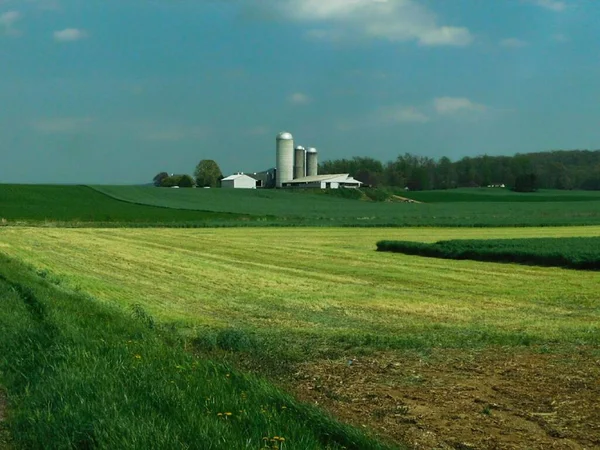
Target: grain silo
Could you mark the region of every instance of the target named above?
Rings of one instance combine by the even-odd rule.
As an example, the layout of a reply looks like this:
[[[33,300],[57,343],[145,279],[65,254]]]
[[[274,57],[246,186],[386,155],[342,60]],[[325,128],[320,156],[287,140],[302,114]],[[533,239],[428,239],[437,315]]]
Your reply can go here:
[[[277,135],[276,142],[276,187],[281,188],[283,183],[293,179],[294,153],[294,149],[293,136],[287,132],[282,132]]]
[[[318,176],[318,154],[316,148],[308,148],[306,151],[306,176]]]
[[[302,178],[306,176],[306,152],[305,148],[301,146],[296,146],[294,154],[294,179]]]

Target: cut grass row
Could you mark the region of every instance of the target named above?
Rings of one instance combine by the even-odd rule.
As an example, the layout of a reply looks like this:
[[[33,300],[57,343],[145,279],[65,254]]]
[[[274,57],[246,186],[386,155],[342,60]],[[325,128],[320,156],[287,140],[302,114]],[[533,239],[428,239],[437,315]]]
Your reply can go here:
[[[135,309],[137,321],[124,314],[124,310],[99,303],[86,295],[59,288],[38,276],[22,264],[0,254],[0,383],[5,387],[9,402],[8,424],[14,448],[99,449],[186,448],[193,449],[323,449],[370,449],[387,448],[349,427],[338,423],[315,408],[299,403],[263,380],[238,372],[225,365],[194,357],[184,350],[177,336],[156,325],[140,306]]]
[[[543,266],[552,266],[586,270],[600,270],[600,237],[550,238],[516,239],[466,240],[460,240],[440,241],[433,244],[407,241],[393,241],[385,240],[377,242],[378,251],[450,259],[529,264]]]
[[[481,229],[356,229],[344,228],[160,230],[122,229],[30,229],[6,228],[0,231],[0,251],[25,261],[63,285],[86,292],[101,300],[127,307],[140,302],[158,321],[169,323],[213,347],[220,329],[241,330],[253,343],[273,351],[274,359],[296,359],[340,356],[377,349],[481,348],[486,346],[567,345],[600,345],[600,315],[596,272],[567,271],[557,268],[446,260],[375,252],[374,242],[387,238],[420,242],[459,238],[483,239],[496,238],[594,236],[600,234],[599,227],[571,228]]]

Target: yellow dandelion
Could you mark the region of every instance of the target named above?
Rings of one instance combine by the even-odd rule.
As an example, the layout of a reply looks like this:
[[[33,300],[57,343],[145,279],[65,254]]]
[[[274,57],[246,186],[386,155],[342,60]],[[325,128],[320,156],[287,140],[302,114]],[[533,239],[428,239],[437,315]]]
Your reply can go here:
[[[217,412],[217,416],[222,416],[223,414],[219,412],[218,414]]]
[[[136,359],[140,359],[143,357],[141,355],[137,354],[134,356]]]
[[[225,414],[226,416],[230,416],[233,414],[230,412],[226,412]]]

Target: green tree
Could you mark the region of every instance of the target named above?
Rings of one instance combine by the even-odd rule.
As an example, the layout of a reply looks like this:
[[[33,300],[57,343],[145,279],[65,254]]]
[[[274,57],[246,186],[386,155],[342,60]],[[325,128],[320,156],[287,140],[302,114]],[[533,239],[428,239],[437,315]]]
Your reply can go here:
[[[182,188],[190,188],[194,186],[195,185],[195,181],[194,180],[191,176],[186,174],[187,175],[181,175],[181,177],[179,181],[178,186]]]
[[[537,178],[535,174],[531,173],[528,173],[519,175],[515,178],[515,183],[513,189],[516,192],[533,192],[537,191]]]
[[[196,167],[194,174],[196,179],[196,183],[198,187],[218,187],[220,182],[223,177],[221,170],[218,165],[214,160],[201,160]]]
[[[153,182],[154,186],[159,187],[162,185],[163,180],[169,177],[169,174],[166,172],[160,172],[160,173],[156,175],[153,179]]]

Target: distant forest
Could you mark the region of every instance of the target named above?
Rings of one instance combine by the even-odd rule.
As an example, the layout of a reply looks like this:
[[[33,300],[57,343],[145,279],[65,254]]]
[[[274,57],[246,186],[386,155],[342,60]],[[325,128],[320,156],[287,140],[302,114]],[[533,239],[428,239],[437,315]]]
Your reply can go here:
[[[513,188],[520,177],[534,175],[536,188],[600,190],[600,150],[572,150],[570,151],[556,151],[522,154],[511,156],[488,156],[466,157],[454,162],[445,156],[437,160],[432,158],[410,154],[400,155],[395,160],[385,163],[369,157],[355,157],[351,159],[345,159],[325,161],[319,165],[319,174],[347,173],[370,186],[383,186],[406,187],[412,190],[423,190],[502,185]]]

